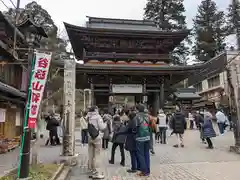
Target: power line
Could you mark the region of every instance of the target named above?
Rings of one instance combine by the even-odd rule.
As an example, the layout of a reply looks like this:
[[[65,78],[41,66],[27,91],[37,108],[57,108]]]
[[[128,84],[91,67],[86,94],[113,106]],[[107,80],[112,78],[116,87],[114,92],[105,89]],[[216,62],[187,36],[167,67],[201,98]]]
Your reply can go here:
[[[17,8],[13,1],[11,0],[9,0],[15,9],[16,8]]]
[[[0,0],[4,6],[8,9],[10,9],[3,0]]]

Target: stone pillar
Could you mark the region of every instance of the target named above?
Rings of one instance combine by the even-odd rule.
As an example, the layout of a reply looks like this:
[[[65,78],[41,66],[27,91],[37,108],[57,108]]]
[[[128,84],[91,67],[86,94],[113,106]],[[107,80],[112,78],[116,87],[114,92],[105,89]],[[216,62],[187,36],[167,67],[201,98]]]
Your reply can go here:
[[[164,108],[165,97],[163,96],[165,96],[164,89],[164,81],[163,79],[160,85],[160,102],[159,106],[160,104],[159,108],[162,109]]]
[[[64,113],[63,118],[63,145],[62,154],[65,156],[71,156],[75,155],[75,98],[76,70],[76,63],[74,59],[69,59],[71,60],[65,60],[64,63],[64,105],[63,109]]]
[[[152,115],[156,117],[158,113],[158,111],[160,108],[160,99],[159,94],[160,96],[159,92],[154,92],[153,94],[153,98],[152,111]]]

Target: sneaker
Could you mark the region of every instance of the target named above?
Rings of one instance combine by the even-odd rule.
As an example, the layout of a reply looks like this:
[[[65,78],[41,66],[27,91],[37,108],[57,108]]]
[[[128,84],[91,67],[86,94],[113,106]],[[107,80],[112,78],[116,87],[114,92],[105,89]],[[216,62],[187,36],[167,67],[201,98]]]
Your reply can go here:
[[[177,148],[180,147],[176,144],[177,145],[173,145],[173,147]]]
[[[103,174],[95,174],[97,175],[93,175],[92,178],[93,179],[104,179],[105,178]]]
[[[128,169],[127,172],[130,173],[136,173],[138,171],[136,170]]]
[[[109,160],[109,164],[113,164],[115,163],[111,160]]]
[[[147,177],[151,174],[146,174],[142,172],[141,172],[137,174],[137,176],[142,177]]]
[[[125,166],[125,162],[121,162],[120,165],[124,167]]]
[[[150,150],[151,154],[154,155],[156,153],[152,150]]]
[[[214,149],[213,145],[212,147],[207,146],[209,147],[206,147],[206,149]]]
[[[181,144],[181,147],[184,148],[184,144]]]
[[[89,174],[89,178],[91,178],[98,173],[96,172],[98,171],[91,170],[87,173]]]

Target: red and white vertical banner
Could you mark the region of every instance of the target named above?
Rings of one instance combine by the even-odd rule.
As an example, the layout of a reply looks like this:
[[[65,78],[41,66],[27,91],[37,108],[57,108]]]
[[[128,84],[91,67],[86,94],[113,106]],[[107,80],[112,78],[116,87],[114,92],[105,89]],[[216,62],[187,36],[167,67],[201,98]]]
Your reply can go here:
[[[37,119],[38,115],[38,113],[42,98],[43,98],[43,94],[45,87],[50,66],[52,53],[50,52],[42,52],[36,51],[35,54],[35,65],[33,70],[33,74],[31,84],[31,96],[29,113],[28,120],[28,127],[31,128],[35,128],[36,126]]]

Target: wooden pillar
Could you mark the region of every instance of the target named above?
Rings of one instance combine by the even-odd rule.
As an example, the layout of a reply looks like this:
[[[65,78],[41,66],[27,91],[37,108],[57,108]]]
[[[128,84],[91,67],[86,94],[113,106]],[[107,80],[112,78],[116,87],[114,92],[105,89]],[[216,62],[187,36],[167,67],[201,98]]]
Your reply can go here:
[[[160,101],[159,108],[162,109],[164,108],[165,97],[163,96],[165,96],[164,91],[164,79],[161,80],[160,89]]]
[[[160,99],[159,94],[160,96],[159,92],[154,92],[153,95],[153,99],[152,103],[153,101],[152,108],[152,115],[156,117],[158,113],[158,111],[160,108]]]
[[[144,78],[143,81],[143,94],[142,92],[143,97],[142,102],[145,106],[146,107],[147,107],[147,103],[148,99],[147,95],[146,82],[146,78]]]
[[[93,79],[91,78],[89,79],[90,83],[90,91],[91,89],[89,96],[90,96],[90,100],[91,104],[90,105],[92,106],[97,104],[95,104],[96,100],[95,102],[94,92],[94,88]]]
[[[113,108],[112,110],[113,101],[114,97],[113,99],[112,85],[112,78],[110,78],[109,85],[109,90],[108,105],[108,112],[112,114],[113,114]]]

